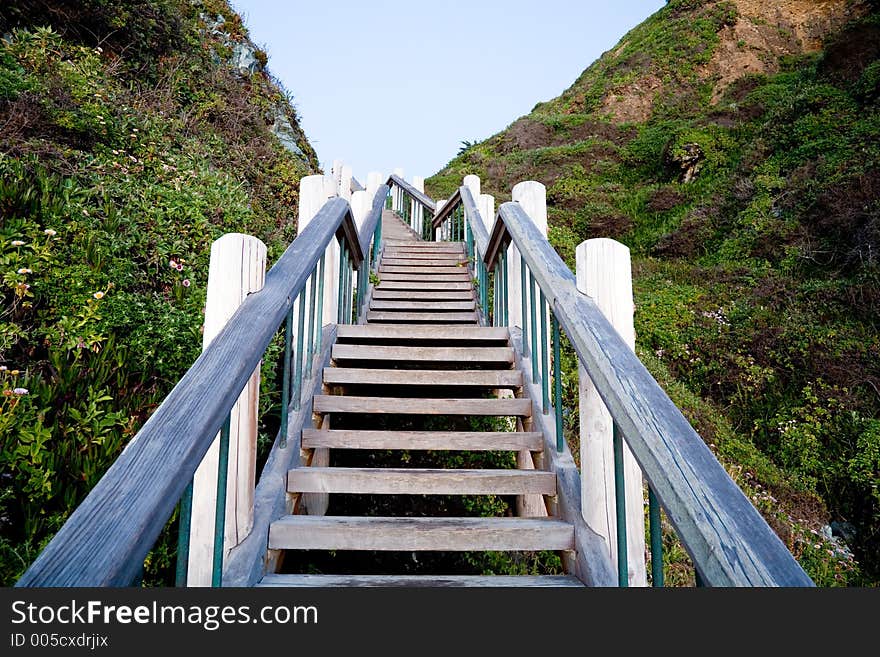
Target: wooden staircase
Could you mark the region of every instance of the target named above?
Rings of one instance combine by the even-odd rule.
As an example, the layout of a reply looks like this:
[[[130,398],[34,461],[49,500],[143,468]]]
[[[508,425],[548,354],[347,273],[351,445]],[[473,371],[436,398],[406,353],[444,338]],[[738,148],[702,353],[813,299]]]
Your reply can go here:
[[[419,451],[423,462],[436,451],[530,451],[538,455],[543,449],[543,435],[531,430],[532,401],[522,396],[523,374],[517,368],[507,329],[479,326],[480,317],[462,243],[423,243],[394,216],[385,216],[390,231],[364,325],[339,325],[331,365],[323,370],[323,393],[314,397],[315,428],[302,431],[303,450]],[[270,525],[269,550],[388,551],[571,551],[575,545],[573,525],[551,517],[449,517],[440,513],[428,517],[388,516],[288,515]],[[489,468],[311,466],[292,469],[287,476],[290,494],[328,494],[352,496],[437,496],[452,495],[555,496],[556,474],[540,470]],[[575,576],[553,574],[523,576],[343,574],[272,574],[263,577],[261,586],[582,586]],[[511,430],[462,430],[462,425],[479,416]],[[405,428],[427,420],[431,428]]]

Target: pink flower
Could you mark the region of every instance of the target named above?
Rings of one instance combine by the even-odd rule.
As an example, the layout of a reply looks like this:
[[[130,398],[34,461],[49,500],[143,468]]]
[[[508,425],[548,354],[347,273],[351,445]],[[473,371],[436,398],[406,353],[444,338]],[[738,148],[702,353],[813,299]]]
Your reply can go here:
[[[176,264],[176,268],[178,271],[182,271],[184,268],[183,264],[179,263]]]
[[[183,287],[189,287],[191,284],[190,280],[188,279],[184,279],[182,282]]]
[[[169,267],[176,269],[178,265],[178,263],[174,260],[173,259],[169,261]]]
[[[18,396],[24,396],[29,394],[29,393],[28,389],[24,388],[14,388],[12,393]]]

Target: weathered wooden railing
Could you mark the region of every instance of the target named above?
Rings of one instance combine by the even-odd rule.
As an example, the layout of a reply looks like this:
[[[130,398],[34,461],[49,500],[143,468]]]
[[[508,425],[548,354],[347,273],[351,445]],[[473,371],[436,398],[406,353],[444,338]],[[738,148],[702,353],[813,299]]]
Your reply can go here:
[[[392,174],[388,179],[387,183],[391,190],[391,210],[398,214],[407,225],[424,240],[432,240],[432,220],[435,210],[435,202],[424,193],[424,180],[416,176],[413,180],[414,185],[407,182],[400,175]]]
[[[608,296],[608,288],[629,287],[629,260],[627,248],[611,240],[591,240],[578,247],[578,278],[568,269],[546,238],[546,209],[543,186],[530,181],[514,187],[514,202],[502,204],[487,235],[485,215],[494,211],[492,198],[479,194],[479,179],[470,175],[450,200],[438,200],[433,224],[438,239],[465,241],[472,263],[484,314],[493,325],[510,325],[525,372],[530,373],[535,400],[542,407],[545,435],[555,435],[555,449],[565,462],[569,453],[564,441],[560,362],[560,326],[564,331],[579,361],[582,476],[573,483],[583,497],[579,510],[604,540],[617,571],[616,584],[623,586],[646,582],[643,557],[626,553],[636,545],[645,553],[642,473],[647,481],[651,584],[664,585],[660,516],[661,506],[693,561],[698,583],[714,586],[812,586],[812,581],[633,352],[632,328],[631,290],[629,308],[602,307],[588,294]],[[603,477],[603,458],[613,463],[602,491],[593,491],[583,475]],[[624,251],[624,269],[619,258],[610,267],[601,264],[605,253],[611,250],[611,262]],[[608,445],[584,444],[606,435]],[[589,520],[604,515],[605,527]],[[602,568],[592,579],[602,584]],[[537,226],[527,209],[541,219]],[[491,302],[486,287],[493,286]]]
[[[265,541],[273,511],[267,503],[254,520],[254,529],[237,552],[233,549],[234,573],[230,580],[224,576],[225,452],[228,447],[228,416],[277,331],[284,325],[285,348],[282,390],[281,428],[254,497],[266,500],[265,488],[283,502],[283,473],[300,451],[287,445],[289,419],[296,414],[302,423],[304,401],[312,397],[303,382],[311,376],[315,355],[328,352],[324,327],[326,284],[331,277],[337,276],[336,322],[345,324],[357,320],[366,290],[370,257],[375,258],[381,238],[381,212],[389,187],[376,184],[373,201],[358,230],[351,208],[345,200],[318,194],[319,211],[269,271],[262,289],[248,296],[23,576],[16,586],[126,586],[139,577],[143,561],[180,500],[181,504],[181,537],[178,556],[178,584],[185,584],[189,529],[190,481],[219,432],[220,454],[211,585],[255,581],[252,574],[266,558]],[[325,268],[325,253],[336,242],[342,256],[335,271]]]

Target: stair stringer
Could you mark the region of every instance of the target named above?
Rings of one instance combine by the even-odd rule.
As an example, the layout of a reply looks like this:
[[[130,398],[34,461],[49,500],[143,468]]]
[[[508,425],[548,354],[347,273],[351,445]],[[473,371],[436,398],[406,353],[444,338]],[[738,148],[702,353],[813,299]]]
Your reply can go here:
[[[616,574],[605,539],[590,528],[584,520],[581,510],[581,477],[567,443],[563,440],[563,452],[557,452],[555,419],[552,413],[547,415],[540,412],[542,395],[541,387],[530,380],[531,362],[522,354],[522,331],[516,327],[510,327],[510,345],[514,348],[515,366],[523,372],[522,396],[531,399],[536,410],[531,417],[533,424],[532,430],[541,432],[544,438],[543,469],[555,473],[557,478],[557,496],[549,499],[550,514],[571,524],[575,527],[575,542],[574,575],[587,586],[617,587],[618,583]]]
[[[250,587],[256,585],[266,573],[274,572],[274,563],[278,556],[268,549],[269,526],[276,520],[291,513],[292,500],[287,491],[287,477],[289,469],[304,465],[301,447],[302,428],[314,428],[312,408],[314,395],[320,394],[323,383],[323,369],[330,364],[332,347],[336,343],[337,324],[323,327],[321,352],[315,355],[312,366],[312,378],[303,382],[302,403],[299,410],[293,410],[292,403],[288,415],[288,439],[286,447],[282,448],[277,437],[259,477],[254,496],[254,523],[251,532],[243,542],[231,550],[224,559],[223,587]]]

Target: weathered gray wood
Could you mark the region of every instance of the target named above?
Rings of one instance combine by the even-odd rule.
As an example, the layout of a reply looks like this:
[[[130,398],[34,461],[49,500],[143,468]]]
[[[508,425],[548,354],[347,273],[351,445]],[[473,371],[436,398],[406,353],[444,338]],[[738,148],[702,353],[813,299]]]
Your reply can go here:
[[[409,267],[407,266],[418,267],[456,267],[461,263],[467,263],[460,257],[443,258],[437,257],[428,258],[424,256],[400,257],[389,257],[386,255],[382,260],[382,266],[393,267],[400,266]]]
[[[271,524],[269,541],[270,547],[288,549],[324,549],[347,550],[414,551],[519,550],[566,550],[574,548],[574,530],[571,524],[551,519],[495,518],[376,517],[325,516],[287,516]]]
[[[813,586],[812,581],[677,408],[591,300],[577,291],[575,278],[517,203],[504,203],[500,209],[485,260],[491,270],[502,244],[512,239],[522,254],[601,396],[705,582],[718,586]]]
[[[308,467],[297,467],[288,472],[288,490],[292,492],[315,493],[376,494],[508,495],[529,494],[554,495],[556,491],[554,474],[537,470],[497,469],[442,469],[394,468]]]
[[[426,283],[447,282],[462,282],[473,281],[467,269],[463,269],[461,274],[418,274],[391,272],[384,272],[379,274],[381,283],[387,281],[414,281]]]
[[[420,191],[411,185],[402,178],[396,175],[392,174],[387,181],[388,186],[396,185],[414,200],[433,213],[435,209],[435,202],[423,192]]]
[[[276,438],[259,478],[254,494],[254,521],[252,530],[243,542],[231,550],[224,560],[223,583],[224,587],[240,587],[253,586],[268,570],[268,533],[271,522],[291,512],[286,494],[287,472],[292,467],[301,465],[301,437],[304,431],[303,427],[312,427],[312,396],[321,390],[321,376],[313,376],[311,380],[306,380],[303,387],[311,393],[304,396],[304,401],[299,410],[290,409],[288,423],[289,436],[286,447],[281,448],[280,433]],[[314,357],[312,372],[318,373],[329,361],[331,347],[335,339],[336,325],[329,325],[324,328],[322,336],[322,351]]]
[[[265,587],[304,588],[311,587],[473,587],[505,587],[509,588],[532,587],[582,587],[583,585],[576,577],[567,575],[516,575],[512,576],[496,575],[489,576],[469,575],[328,575],[306,574],[272,574],[267,576],[256,586]]]
[[[514,388],[522,385],[522,373],[516,370],[411,370],[329,367],[324,370],[324,383],[328,385],[395,385],[418,386],[443,386],[497,388]]]
[[[436,312],[453,311],[471,311],[476,309],[476,303],[474,300],[466,301],[419,301],[397,300],[380,300],[371,301],[370,310],[396,311]]]
[[[527,399],[470,399],[448,398],[407,398],[325,395],[315,395],[314,400],[314,409],[316,413],[358,413],[387,414],[506,416],[530,416],[532,412],[531,401]]]
[[[380,267],[379,272],[380,279],[383,275],[392,274],[407,274],[418,275],[432,278],[436,275],[451,274],[467,274],[467,268],[465,265],[459,266],[433,266],[429,267],[409,266],[388,266],[383,263]]]
[[[513,360],[513,350],[509,347],[439,347],[341,344],[337,343],[332,349],[333,360],[361,360],[409,362],[423,362],[427,361],[444,362],[510,364]]]
[[[348,246],[358,264],[362,259],[357,233],[347,202],[332,198],[272,267],[261,291],[248,296],[220,333],[194,363],[82,503],[19,580],[16,586],[126,586],[133,580],[215,436],[249,377],[262,359],[265,350],[330,240],[339,235],[344,239],[355,238]]]
[[[373,299],[380,300],[396,300],[445,301],[459,301],[473,299],[474,295],[471,290],[451,291],[416,291],[398,290],[376,289],[373,294]]]
[[[377,311],[370,310],[367,314],[367,322],[403,323],[434,323],[451,324],[455,323],[476,324],[480,321],[476,312],[466,313],[457,313],[453,312],[445,313],[432,313],[428,312],[418,313],[408,313]]]
[[[444,342],[453,340],[460,341],[479,341],[502,342],[507,343],[509,336],[507,327],[430,327],[414,326],[410,327],[371,325],[340,325],[338,329],[338,340],[353,341],[358,340],[387,339],[406,341],[411,340]]]
[[[465,450],[474,451],[527,449],[533,451],[543,449],[543,435],[537,432],[459,432],[437,431],[380,431],[352,430],[332,430],[322,431],[305,428],[302,433],[302,442],[304,447],[323,447],[339,449],[414,450]]]
[[[385,291],[389,290],[432,291],[473,291],[474,287],[471,281],[451,282],[411,281],[395,281],[381,280],[375,289]]]

